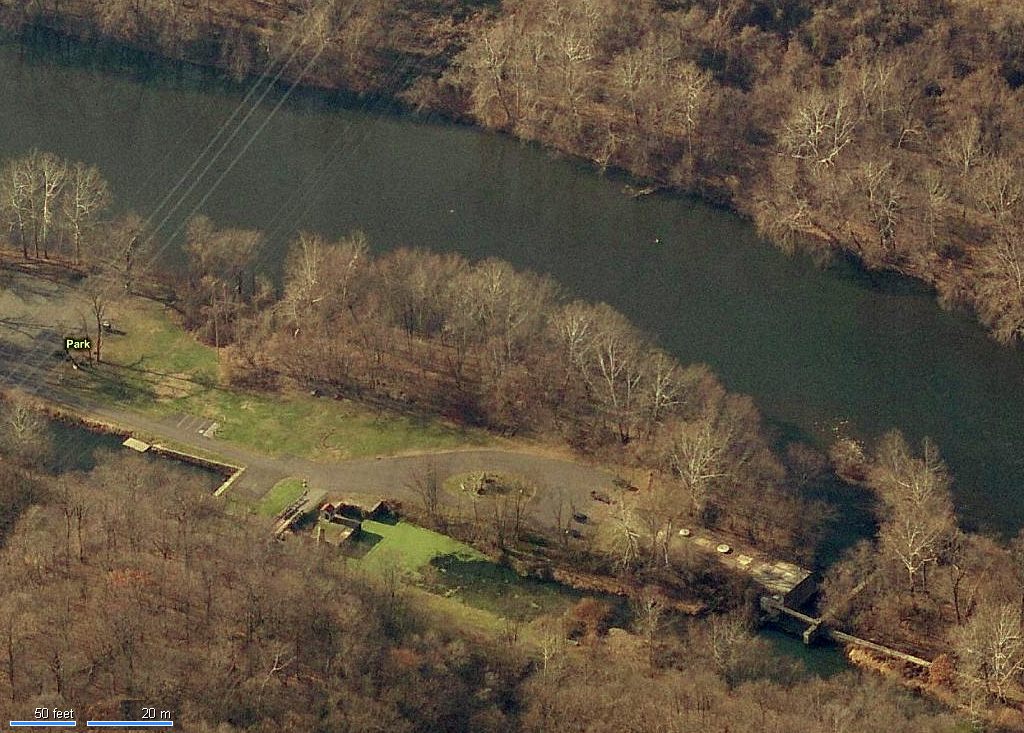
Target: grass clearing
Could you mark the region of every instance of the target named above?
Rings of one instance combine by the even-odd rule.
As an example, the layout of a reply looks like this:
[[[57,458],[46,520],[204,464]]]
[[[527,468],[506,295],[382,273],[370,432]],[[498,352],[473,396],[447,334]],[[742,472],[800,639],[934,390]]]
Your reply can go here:
[[[365,519],[362,531],[381,536],[382,540],[373,547],[360,562],[367,570],[379,572],[395,564],[408,578],[421,582],[425,577],[421,570],[437,556],[454,555],[469,560],[489,560],[484,554],[467,545],[445,535],[401,521],[393,525]]]
[[[472,547],[446,536],[405,522],[389,525],[367,520],[363,522],[363,532],[380,538],[358,563],[370,574],[380,574],[391,568],[396,568],[409,585],[424,591],[441,600],[448,613],[458,613],[460,607],[473,617],[473,624],[479,626],[481,619],[489,619],[487,626],[493,629],[501,627],[506,620],[525,621],[547,614],[561,614],[582,597],[582,593],[556,583],[520,577],[511,569],[500,565]]]
[[[218,376],[218,359],[216,349],[202,344],[171,321],[163,307],[150,301],[135,299],[114,308],[110,318],[115,328],[126,333],[108,335],[104,341],[104,357],[114,363],[163,375],[182,375],[204,384],[215,384]]]
[[[410,591],[422,608],[436,617],[439,623],[453,624],[462,628],[479,631],[492,635],[499,634],[505,630],[507,625],[506,620],[490,612],[473,607],[456,598],[448,597],[417,587],[410,587]]]
[[[280,481],[269,490],[258,503],[256,509],[257,514],[268,517],[275,517],[302,494],[305,488],[302,478],[290,477]]]
[[[313,397],[304,393],[282,394],[241,392],[218,387],[218,350],[199,342],[179,328],[159,304],[135,298],[127,304],[121,304],[110,314],[114,328],[126,333],[107,335],[103,349],[105,364],[97,369],[85,369],[66,375],[64,386],[82,396],[161,417],[183,414],[195,415],[219,422],[218,437],[272,456],[295,455],[324,461],[402,452],[450,449],[467,445],[484,445],[494,441],[485,431],[461,428],[436,420],[421,420],[391,413],[374,411],[352,401]]]
[[[230,441],[249,446],[269,455],[299,455],[319,459],[338,459],[409,451],[453,448],[468,444],[484,444],[489,437],[481,431],[464,430],[435,421],[429,422],[392,414],[376,414],[355,403],[314,397],[300,394],[278,395],[217,391],[182,399],[179,411],[199,414],[222,423],[217,435]]]
[[[525,621],[547,614],[562,614],[583,597],[583,593],[557,583],[521,577],[512,569],[490,561],[473,560],[451,555],[442,555],[431,560],[430,589],[445,595],[454,595],[468,605],[506,619]]]

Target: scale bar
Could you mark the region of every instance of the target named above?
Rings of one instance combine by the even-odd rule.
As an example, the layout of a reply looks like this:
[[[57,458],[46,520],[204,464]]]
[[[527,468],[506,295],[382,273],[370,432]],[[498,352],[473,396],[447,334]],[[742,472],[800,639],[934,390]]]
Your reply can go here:
[[[76,721],[71,720],[65,721],[47,721],[31,720],[29,721],[10,721],[10,727],[72,727],[76,726]]]
[[[157,721],[148,720],[144,721],[87,721],[86,726],[117,727],[168,727],[173,726],[173,721]]]

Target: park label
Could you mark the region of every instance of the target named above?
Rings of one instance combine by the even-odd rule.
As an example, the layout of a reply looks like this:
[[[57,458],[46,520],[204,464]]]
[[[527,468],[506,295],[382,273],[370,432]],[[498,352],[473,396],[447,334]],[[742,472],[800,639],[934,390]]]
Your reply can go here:
[[[65,349],[69,351],[76,350],[92,350],[92,341],[88,338],[79,338],[65,337]]]

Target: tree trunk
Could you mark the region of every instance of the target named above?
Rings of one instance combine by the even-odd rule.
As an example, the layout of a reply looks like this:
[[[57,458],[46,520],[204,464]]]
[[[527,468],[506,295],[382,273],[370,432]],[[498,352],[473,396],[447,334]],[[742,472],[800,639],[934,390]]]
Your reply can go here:
[[[83,518],[81,511],[78,510],[76,518],[76,525],[78,545],[78,557],[80,564],[85,564],[84,555],[84,549],[82,528]]]
[[[14,629],[13,620],[12,618],[7,630],[7,674],[11,688],[10,695],[12,706],[16,697],[15,673],[17,656],[14,649]]]
[[[96,332],[95,357],[97,363],[102,362],[101,351],[103,338],[102,319],[102,309],[97,308],[95,312],[96,320]]]
[[[960,587],[963,575],[955,564],[950,568],[953,603],[958,625],[962,625],[963,621],[960,605]],[[1022,609],[1024,609],[1024,596],[1022,596]]]

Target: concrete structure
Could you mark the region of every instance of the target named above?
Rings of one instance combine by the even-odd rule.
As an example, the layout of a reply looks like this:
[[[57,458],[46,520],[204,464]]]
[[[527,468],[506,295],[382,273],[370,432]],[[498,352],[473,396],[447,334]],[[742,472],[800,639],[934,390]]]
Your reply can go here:
[[[806,628],[802,634],[804,645],[810,645],[819,636],[824,635],[842,644],[856,646],[867,649],[875,653],[884,655],[928,669],[932,662],[887,646],[851,635],[829,627],[823,618],[814,618],[786,606],[776,598],[764,596],[760,600],[761,609],[773,620],[782,615],[805,624]]]
[[[761,555],[750,549],[724,543],[721,538],[703,530],[682,529],[673,541],[681,544],[686,543],[715,558],[725,566],[749,576],[762,588],[767,596],[775,598],[781,604],[791,608],[798,608],[810,598],[817,588],[812,572],[788,562],[775,560]]]
[[[322,524],[318,528],[318,532],[323,541],[331,546],[341,547],[360,531],[357,527],[334,523]]]
[[[307,489],[302,495],[288,506],[278,516],[279,522],[275,527],[273,533],[275,537],[280,537],[295,524],[317,507],[326,493],[323,489],[311,492]]]
[[[150,449],[151,445],[133,437],[129,437],[123,441],[122,445],[133,450],[143,453]]]
[[[748,572],[754,580],[773,596],[780,596],[786,606],[792,608],[798,608],[809,599],[817,587],[810,571],[790,563],[782,561],[751,561]]]
[[[379,500],[368,510],[367,517],[372,520],[386,523],[394,521],[397,517],[400,504],[396,502],[390,502],[383,500]]]

